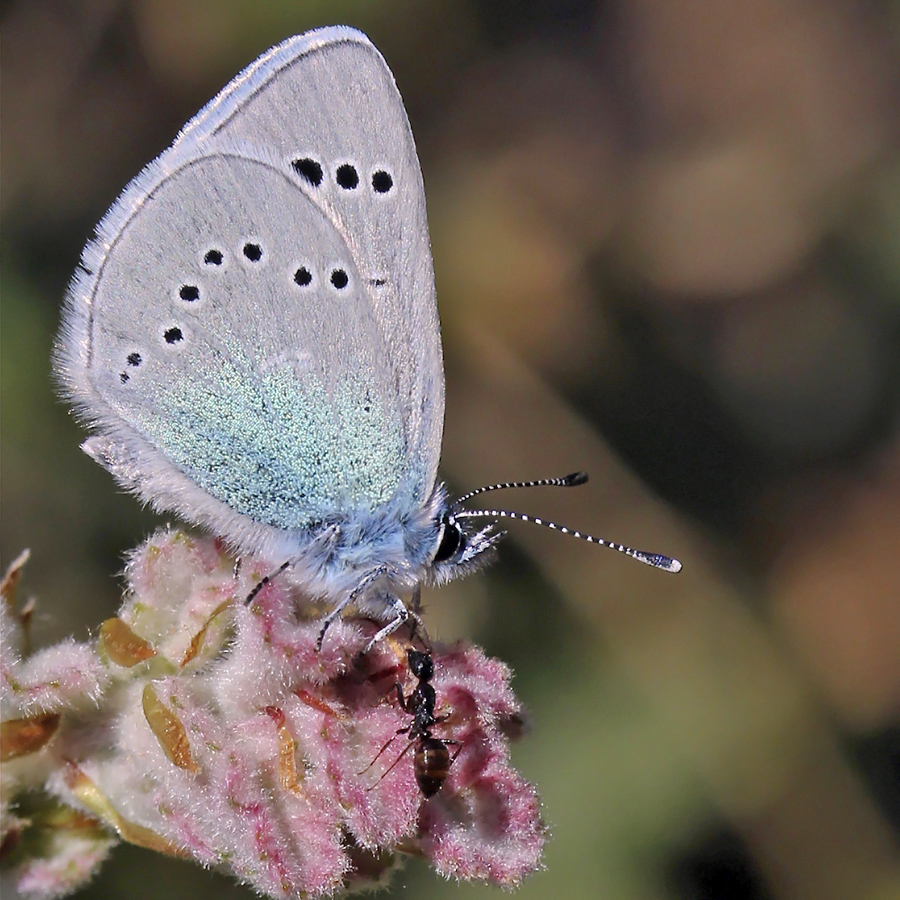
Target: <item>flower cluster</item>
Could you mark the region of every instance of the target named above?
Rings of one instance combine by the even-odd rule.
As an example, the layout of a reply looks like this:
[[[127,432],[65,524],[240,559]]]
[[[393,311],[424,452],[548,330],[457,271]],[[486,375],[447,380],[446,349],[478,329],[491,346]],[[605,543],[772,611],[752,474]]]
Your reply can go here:
[[[3,855],[23,896],[47,898],[65,895],[88,879],[118,838],[158,851],[185,857],[231,873],[270,897],[325,896],[381,881],[403,853],[423,856],[443,875],[514,885],[539,865],[545,833],[535,792],[509,764],[508,738],[521,730],[521,709],[509,686],[509,669],[472,646],[431,647],[437,703],[432,734],[453,750],[446,780],[434,796],[425,798],[413,774],[416,743],[405,734],[413,718],[397,697],[397,684],[406,697],[416,683],[406,660],[411,638],[383,640],[365,656],[359,656],[377,625],[352,615],[334,623],[321,650],[316,647],[321,612],[285,578],[274,578],[246,604],[245,599],[270,569],[264,561],[244,559],[238,567],[217,542],[170,530],[158,532],[133,555],[127,567],[128,590],[118,617],[105,621],[92,644],[65,643],[22,658],[23,625],[14,612],[14,584],[4,582],[2,688],[4,778],[2,814]]]

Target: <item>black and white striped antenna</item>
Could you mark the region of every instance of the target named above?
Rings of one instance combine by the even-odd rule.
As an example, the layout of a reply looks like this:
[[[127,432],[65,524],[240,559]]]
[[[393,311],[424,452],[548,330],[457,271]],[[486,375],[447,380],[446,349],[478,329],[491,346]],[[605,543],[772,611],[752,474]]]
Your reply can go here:
[[[451,515],[453,519],[471,518],[504,518],[532,523],[595,544],[606,547],[631,557],[649,566],[671,573],[679,573],[682,568],[681,562],[665,555],[638,550],[581,532],[538,517],[512,511],[495,509],[465,510],[460,508],[463,503],[475,496],[492,491],[505,489],[544,486],[573,487],[585,484],[589,480],[586,472],[576,472],[562,477],[519,482],[508,482],[485,486],[471,491],[457,499],[451,507]]]
[[[456,499],[452,505],[454,511],[460,508],[462,504],[475,496],[492,491],[514,488],[524,488],[542,486],[549,486],[570,487],[582,485],[588,481],[588,474],[584,472],[577,472],[561,477],[526,481],[499,483],[485,486],[472,490]]]

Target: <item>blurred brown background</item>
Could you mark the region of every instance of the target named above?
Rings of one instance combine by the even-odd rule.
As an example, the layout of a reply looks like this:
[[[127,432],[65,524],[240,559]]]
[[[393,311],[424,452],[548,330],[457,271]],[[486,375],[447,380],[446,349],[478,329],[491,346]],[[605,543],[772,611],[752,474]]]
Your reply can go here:
[[[900,897],[900,447],[897,417],[900,394],[900,5],[896,2],[712,2],[708,0],[323,2],[19,1],[2,8],[2,546],[4,566],[26,545],[34,551],[23,588],[40,601],[34,636],[42,643],[73,633],[80,638],[115,608],[122,557],[155,523],[77,448],[82,434],[53,395],[48,362],[62,295],[93,226],[123,187],[236,72],[273,43],[314,26],[341,22],[365,29],[394,70],[417,138],[428,196],[449,383],[443,473],[453,488],[588,469],[593,480],[578,491],[533,491],[503,502],[612,539],[680,557],[685,572],[669,577],[611,553],[525,525],[514,526],[492,571],[429,594],[428,622],[445,640],[467,635],[512,664],[534,722],[516,761],[540,788],[552,834],[544,871],[525,883],[518,897],[826,900]],[[187,865],[123,847],[83,897],[250,897],[250,892]],[[394,897],[483,897],[493,890],[444,883],[412,863],[391,883]]]

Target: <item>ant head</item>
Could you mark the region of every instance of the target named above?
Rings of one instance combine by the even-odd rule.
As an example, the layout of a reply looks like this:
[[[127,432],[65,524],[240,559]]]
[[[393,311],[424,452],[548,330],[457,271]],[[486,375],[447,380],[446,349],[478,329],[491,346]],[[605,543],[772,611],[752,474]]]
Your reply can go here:
[[[422,681],[430,681],[434,672],[434,664],[430,652],[424,651],[420,651],[410,648],[408,651],[408,662],[410,670],[415,677]]]

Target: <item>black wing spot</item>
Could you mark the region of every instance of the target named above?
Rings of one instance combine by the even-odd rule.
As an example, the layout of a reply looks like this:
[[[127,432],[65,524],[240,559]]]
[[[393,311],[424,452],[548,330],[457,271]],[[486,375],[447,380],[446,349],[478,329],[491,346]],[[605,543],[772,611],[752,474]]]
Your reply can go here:
[[[193,302],[198,300],[200,295],[199,288],[195,285],[182,285],[179,291],[179,295],[182,300],[189,302]]]
[[[171,345],[179,342],[183,340],[183,334],[181,328],[174,326],[167,329],[164,333],[165,342]]]
[[[377,287],[383,287],[386,283],[386,279],[382,278],[369,279],[371,284]]]
[[[123,384],[127,383],[129,379],[129,375],[125,372],[121,372],[119,375],[120,380],[122,384]]]
[[[349,282],[349,278],[344,269],[336,269],[331,272],[330,281],[334,287],[339,290],[345,289]]]
[[[209,249],[204,256],[204,261],[205,265],[218,266],[222,265],[224,258],[223,253],[216,249]]]
[[[323,169],[319,163],[311,158],[295,159],[292,164],[293,169],[306,181],[314,187],[319,187],[323,179]]]
[[[127,356],[126,360],[128,365],[136,367],[140,365],[142,361],[141,355],[137,352],[132,352]]]
[[[304,267],[299,267],[294,274],[293,279],[296,284],[302,287],[308,286],[312,281],[312,274],[308,268]]]
[[[245,257],[252,262],[257,262],[262,258],[263,252],[260,244],[249,242],[244,244],[242,250]]]
[[[393,178],[389,173],[383,170],[378,170],[372,174],[372,186],[375,191],[382,194],[389,192],[393,186]]]
[[[344,164],[339,166],[336,172],[336,180],[339,186],[347,190],[353,190],[359,185],[359,177],[356,168],[349,164]]]

